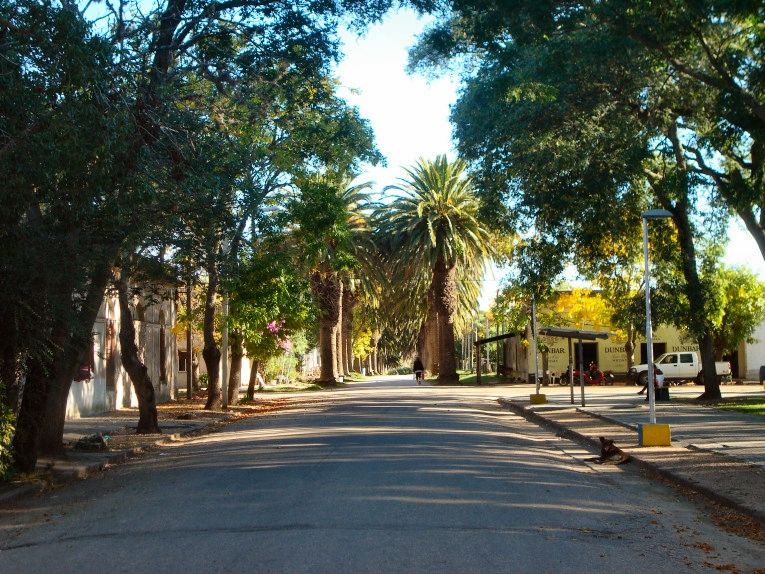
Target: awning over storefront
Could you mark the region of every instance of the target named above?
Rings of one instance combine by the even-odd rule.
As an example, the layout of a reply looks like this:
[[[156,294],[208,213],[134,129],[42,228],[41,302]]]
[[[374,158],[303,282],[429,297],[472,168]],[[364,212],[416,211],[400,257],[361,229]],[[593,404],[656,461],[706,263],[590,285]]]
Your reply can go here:
[[[551,327],[544,327],[539,329],[539,334],[545,336],[550,336],[564,338],[568,338],[569,358],[569,374],[570,378],[569,383],[571,395],[571,404],[574,404],[573,357],[572,344],[572,340],[576,339],[580,343],[585,340],[590,341],[594,341],[598,339],[608,339],[611,334],[607,332],[591,331],[567,328]],[[579,347],[579,381],[581,392],[581,405],[585,407],[585,391],[583,374],[585,367],[583,363],[582,350],[581,344]]]

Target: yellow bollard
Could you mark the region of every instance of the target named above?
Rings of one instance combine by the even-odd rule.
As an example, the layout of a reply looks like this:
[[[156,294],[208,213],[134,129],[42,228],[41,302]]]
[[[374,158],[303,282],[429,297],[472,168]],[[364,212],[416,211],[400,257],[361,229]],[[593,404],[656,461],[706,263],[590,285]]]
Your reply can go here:
[[[639,445],[643,447],[658,446],[671,446],[671,432],[669,424],[663,424],[655,423],[653,424],[645,423],[638,425],[638,439]]]
[[[544,394],[531,394],[530,396],[530,400],[531,404],[546,404],[547,402],[546,395]]]

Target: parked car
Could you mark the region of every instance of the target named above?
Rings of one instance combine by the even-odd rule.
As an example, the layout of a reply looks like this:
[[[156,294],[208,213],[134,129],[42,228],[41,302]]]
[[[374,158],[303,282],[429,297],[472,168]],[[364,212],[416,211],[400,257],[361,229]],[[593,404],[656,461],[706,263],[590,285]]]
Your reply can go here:
[[[668,384],[672,382],[677,382],[687,380],[694,380],[701,385],[702,379],[702,368],[697,352],[692,351],[665,353],[661,355],[655,360],[655,365],[661,369]],[[647,378],[647,364],[640,364],[632,367],[628,373],[629,377],[641,385],[645,385]],[[716,374],[720,382],[731,380],[731,365],[728,361],[715,362]]]

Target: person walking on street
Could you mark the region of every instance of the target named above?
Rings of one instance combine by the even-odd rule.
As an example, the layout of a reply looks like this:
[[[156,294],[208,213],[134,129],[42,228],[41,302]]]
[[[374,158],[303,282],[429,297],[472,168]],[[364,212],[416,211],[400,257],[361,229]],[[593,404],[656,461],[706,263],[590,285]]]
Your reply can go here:
[[[418,385],[421,384],[424,377],[424,366],[419,356],[419,355],[415,356],[412,370],[413,370]]]

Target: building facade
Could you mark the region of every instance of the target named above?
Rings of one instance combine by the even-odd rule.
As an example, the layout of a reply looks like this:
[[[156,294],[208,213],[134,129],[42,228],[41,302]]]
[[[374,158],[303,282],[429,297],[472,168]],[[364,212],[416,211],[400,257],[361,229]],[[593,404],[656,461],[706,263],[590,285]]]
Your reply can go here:
[[[70,389],[67,405],[67,418],[77,418],[123,408],[138,407],[138,402],[131,381],[121,362],[119,338],[121,315],[116,295],[107,294],[104,298],[94,325],[92,345],[87,357]],[[176,398],[178,358],[175,338],[171,332],[176,319],[175,291],[169,288],[160,301],[152,302],[137,299],[132,310],[140,358],[147,367],[155,390],[157,402],[165,402]]]

